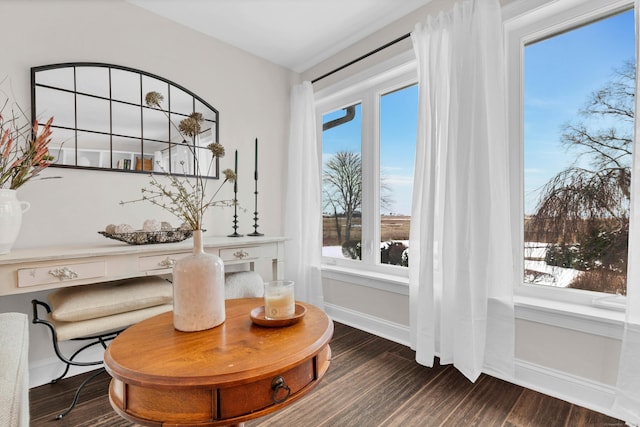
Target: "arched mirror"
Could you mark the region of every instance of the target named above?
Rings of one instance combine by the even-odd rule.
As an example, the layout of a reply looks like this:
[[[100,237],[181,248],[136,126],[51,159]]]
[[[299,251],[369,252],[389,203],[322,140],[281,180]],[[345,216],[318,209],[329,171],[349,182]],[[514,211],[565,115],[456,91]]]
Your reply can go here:
[[[217,158],[213,161],[207,146],[213,142],[218,142],[219,112],[194,93],[166,79],[146,72],[112,64],[92,63],[63,63],[31,68],[32,106],[32,117],[42,121],[54,116],[50,153],[54,158],[52,166],[144,173],[175,173],[192,175],[199,170],[201,175],[213,178],[219,178],[219,166]],[[204,118],[199,135],[184,140],[177,127],[179,122],[194,112],[200,112]],[[160,108],[146,105],[145,98],[149,92],[158,92],[163,98]]]

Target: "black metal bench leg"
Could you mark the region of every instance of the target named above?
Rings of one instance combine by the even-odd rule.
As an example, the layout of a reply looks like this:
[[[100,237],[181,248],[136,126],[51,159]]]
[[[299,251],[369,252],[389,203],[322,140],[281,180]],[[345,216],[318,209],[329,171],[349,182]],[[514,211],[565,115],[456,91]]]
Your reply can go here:
[[[80,393],[84,387],[88,383],[102,373],[106,372],[105,368],[100,368],[93,374],[82,382],[80,386],[77,389],[71,404],[64,412],[56,416],[56,420],[60,420],[72,410],[76,406]]]
[[[89,336],[71,339],[74,341],[89,341],[89,343],[76,350],[69,359],[61,351],[58,345],[57,333],[54,324],[45,319],[41,319],[38,314],[38,307],[44,308],[47,313],[51,313],[51,309],[47,303],[41,302],[36,300],[32,300],[33,312],[33,323],[45,325],[50,330],[52,338],[54,350],[57,357],[66,365],[63,374],[52,380],[50,384],[54,384],[66,376],[71,366],[95,366],[104,364],[102,360],[89,362],[84,362],[76,361],[75,358],[83,351],[95,345],[101,345],[105,350],[107,347],[107,343],[114,339],[122,330],[111,331],[93,336]],[[102,367],[89,377],[83,381],[76,391],[71,405],[62,413],[56,416],[57,421],[61,419],[71,411],[76,406],[79,395],[84,386],[100,374],[106,370]]]
[[[106,345],[103,339],[101,337],[93,338],[98,340],[88,344],[80,348],[72,354],[72,355],[69,359],[58,357],[62,362],[66,364],[64,372],[58,377],[53,380],[49,383],[54,384],[66,376],[69,370],[72,365],[82,366],[97,365],[102,364],[102,361],[83,363],[85,362],[78,362],[80,363],[74,361],[75,357],[83,351],[87,349],[96,345],[101,344],[106,350]]]
[[[63,372],[59,377],[55,378],[50,381],[50,384],[55,384],[60,380],[66,376],[66,375],[69,371],[71,365],[67,364]]]

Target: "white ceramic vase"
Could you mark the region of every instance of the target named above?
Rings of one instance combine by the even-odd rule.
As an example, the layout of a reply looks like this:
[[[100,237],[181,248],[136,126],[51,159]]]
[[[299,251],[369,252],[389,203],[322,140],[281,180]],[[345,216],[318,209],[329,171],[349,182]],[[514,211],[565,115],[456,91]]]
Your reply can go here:
[[[22,221],[22,214],[30,208],[30,203],[17,200],[16,190],[4,189],[0,189],[0,254],[4,254],[9,253],[15,242],[19,233]]]
[[[174,328],[180,331],[189,332],[206,330],[217,326],[225,322],[224,264],[218,256],[203,251],[202,230],[195,230],[193,234],[194,249],[192,254],[177,261],[173,268],[173,292],[174,296],[173,303],[174,308],[173,320]]]

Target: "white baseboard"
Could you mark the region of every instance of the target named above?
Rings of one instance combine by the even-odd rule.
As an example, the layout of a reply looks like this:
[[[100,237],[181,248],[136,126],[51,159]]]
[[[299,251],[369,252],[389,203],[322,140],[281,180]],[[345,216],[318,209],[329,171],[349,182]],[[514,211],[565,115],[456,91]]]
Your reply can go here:
[[[515,373],[515,379],[504,379],[513,383],[539,392],[616,418],[621,418],[620,414],[615,414],[612,409],[615,393],[615,387],[535,364],[520,360],[516,360]]]
[[[410,346],[409,329],[406,325],[400,324],[349,309],[336,305],[324,302],[324,306],[325,310],[330,317],[339,322],[400,344]]]
[[[620,414],[615,414],[612,409],[616,389],[612,386],[573,375],[522,360],[515,360],[515,378],[506,378],[502,375],[488,374],[512,383],[616,418],[621,418]],[[409,346],[409,330],[407,326],[395,323],[366,314],[328,303],[325,303],[325,310],[334,320],[392,341]]]
[[[31,388],[50,383],[54,379],[58,377],[64,372],[65,364],[56,357],[52,357],[44,359],[29,363],[29,387]],[[82,360],[102,360],[105,350],[101,347],[93,349],[87,349],[83,354]],[[69,377],[93,370],[101,368],[103,365],[94,365],[90,366],[71,366],[68,373],[65,377]]]

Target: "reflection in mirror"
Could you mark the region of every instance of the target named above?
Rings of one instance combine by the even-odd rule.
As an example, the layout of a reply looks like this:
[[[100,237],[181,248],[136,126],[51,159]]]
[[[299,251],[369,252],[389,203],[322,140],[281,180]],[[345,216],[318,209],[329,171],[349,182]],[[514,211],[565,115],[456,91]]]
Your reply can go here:
[[[147,139],[154,140],[166,141],[170,140],[169,132],[171,128],[167,126],[167,117],[162,111],[155,109],[145,109],[143,112],[143,133]]]
[[[172,82],[149,73],[116,65],[96,63],[64,63],[31,68],[32,98],[32,117],[37,119],[53,116],[53,139],[50,145],[50,154],[55,158],[51,166],[115,170],[130,172],[184,173],[191,175],[199,168],[201,175],[213,178],[219,178],[218,159],[213,160],[206,146],[218,140],[219,112],[195,94]],[[205,118],[200,135],[185,142],[176,128],[179,122],[196,110]],[[145,103],[145,94],[152,91],[160,93],[165,100],[161,109],[148,107]]]
[[[202,155],[198,155],[199,167],[200,171],[203,176],[213,176],[212,173],[215,172],[215,165],[212,157],[208,154],[208,150],[207,146],[215,141],[214,136],[212,129],[210,129],[202,133],[201,133],[198,139],[198,150],[202,152]]]
[[[113,100],[137,104],[139,103],[141,90],[140,85],[140,76],[127,70],[115,69],[111,69],[111,96]]]
[[[114,103],[112,106],[111,114],[112,122],[111,120],[112,132],[113,134],[132,138],[132,146],[135,147],[139,145],[139,140],[142,136],[141,124],[140,107],[132,105]]]
[[[38,76],[39,84],[45,87],[53,87],[73,92],[75,90],[74,77],[74,68],[63,67],[59,68],[53,68]]]
[[[109,81],[109,69],[100,67],[78,67],[76,70],[76,84],[75,91],[78,93],[84,93],[105,98],[109,98],[109,86],[103,83]]]
[[[107,100],[90,96],[81,95],[77,94],[75,98],[76,106],[76,120],[78,129],[103,133],[110,134],[110,102]]]
[[[75,124],[75,118],[74,113],[75,109],[74,102],[74,97],[73,93],[54,90],[47,87],[36,87],[36,97],[40,99],[45,99],[49,100],[45,108],[39,111],[42,117],[51,117],[55,111],[56,114],[55,119],[56,123],[56,127],[73,128]]]

